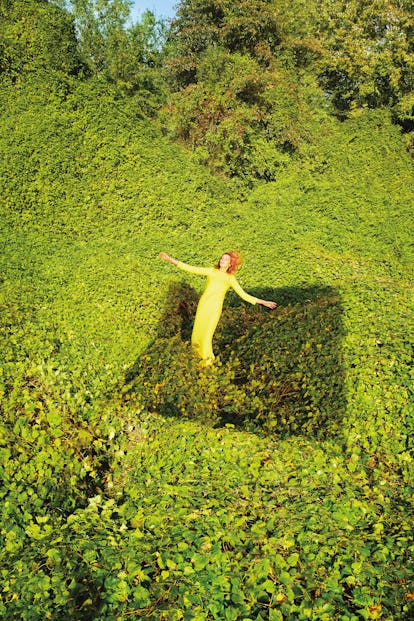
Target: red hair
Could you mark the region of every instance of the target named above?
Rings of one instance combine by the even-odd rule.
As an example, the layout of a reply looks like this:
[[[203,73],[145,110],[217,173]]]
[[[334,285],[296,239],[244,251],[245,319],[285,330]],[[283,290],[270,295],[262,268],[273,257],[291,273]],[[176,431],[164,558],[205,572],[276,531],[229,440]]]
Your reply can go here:
[[[242,261],[240,253],[236,251],[229,251],[231,252],[226,252],[222,255],[220,256],[226,255],[230,256],[231,261],[230,265],[227,270],[227,273],[231,274],[235,274],[239,266],[241,265]],[[220,268],[220,259],[215,267],[218,269]]]

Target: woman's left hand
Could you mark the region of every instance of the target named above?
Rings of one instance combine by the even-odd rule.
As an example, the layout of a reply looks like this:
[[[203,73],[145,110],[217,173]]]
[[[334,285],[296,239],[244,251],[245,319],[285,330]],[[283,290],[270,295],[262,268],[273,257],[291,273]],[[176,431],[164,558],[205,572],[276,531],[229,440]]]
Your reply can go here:
[[[278,304],[273,301],[260,300],[259,298],[258,303],[272,309],[276,308],[277,305]]]

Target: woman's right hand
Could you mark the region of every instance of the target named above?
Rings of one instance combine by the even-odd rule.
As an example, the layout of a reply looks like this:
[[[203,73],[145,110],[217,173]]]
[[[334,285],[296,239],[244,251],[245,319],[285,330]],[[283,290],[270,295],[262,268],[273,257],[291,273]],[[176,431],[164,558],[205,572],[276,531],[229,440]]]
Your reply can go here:
[[[176,265],[180,262],[178,260],[174,258],[163,252],[161,252],[159,256],[164,260],[165,260],[175,265]]]

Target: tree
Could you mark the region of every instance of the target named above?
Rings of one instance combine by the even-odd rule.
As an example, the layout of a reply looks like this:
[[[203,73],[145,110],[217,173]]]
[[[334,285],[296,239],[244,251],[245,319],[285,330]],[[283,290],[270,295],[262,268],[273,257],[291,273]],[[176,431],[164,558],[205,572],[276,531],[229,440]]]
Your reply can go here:
[[[130,92],[139,89],[145,89],[160,94],[164,90],[161,69],[163,54],[163,46],[165,35],[165,24],[162,20],[158,20],[151,11],[144,11],[141,20],[133,24],[121,34],[122,40],[118,46],[116,52],[109,55],[107,61],[108,70],[110,77],[123,86]],[[108,46],[111,47],[111,41]]]
[[[178,7],[177,18],[173,20],[169,39],[173,41],[172,52],[168,63],[170,79],[178,86],[186,86],[197,81],[196,77],[198,60],[209,48],[219,46],[231,53],[237,52],[250,55],[265,64],[269,61],[280,40],[279,30],[271,0],[183,0]]]
[[[156,19],[152,12],[146,11],[139,22],[128,25],[131,4],[131,0],[72,0],[72,7],[78,32],[79,44],[82,56],[91,74],[100,74],[114,81],[130,93],[142,87],[160,92],[161,75],[159,70],[165,33],[164,21]]]
[[[173,23],[169,39],[169,55],[167,63],[167,74],[171,90],[167,123],[174,136],[192,148],[202,162],[206,163],[216,172],[245,177],[249,180],[256,177],[273,179],[286,158],[286,152],[295,152],[308,134],[307,124],[311,115],[300,82],[300,73],[295,65],[292,52],[284,38],[282,12],[278,10],[272,0],[184,0],[179,7],[177,18]]]
[[[371,107],[389,106],[401,110],[405,107],[404,100],[414,92],[414,20],[413,3],[405,0],[337,0],[332,7],[324,2],[320,21],[323,39],[323,52],[319,63],[321,83],[333,100],[339,110],[346,111],[354,107],[366,106]]]
[[[132,2],[128,0],[71,0],[70,6],[75,19],[81,53],[92,74],[101,72],[108,68],[108,62],[111,57],[118,54],[119,50],[125,47],[125,30]]]
[[[20,74],[40,71],[64,75],[73,75],[78,73],[81,67],[78,51],[73,19],[69,13],[61,7],[44,0],[2,0],[0,17],[2,24],[0,39],[0,71],[14,79]]]

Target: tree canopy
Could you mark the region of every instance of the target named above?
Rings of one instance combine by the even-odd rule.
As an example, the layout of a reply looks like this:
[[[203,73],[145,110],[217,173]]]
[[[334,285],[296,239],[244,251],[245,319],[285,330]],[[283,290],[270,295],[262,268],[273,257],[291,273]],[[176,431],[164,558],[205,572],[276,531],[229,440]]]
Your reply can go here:
[[[138,22],[132,23],[130,17],[131,0],[73,0],[68,4],[43,0],[1,0],[0,69],[2,74],[15,80],[25,75],[74,76],[85,79],[95,76],[114,83],[127,95],[140,94],[143,108],[160,111],[159,119],[168,134],[193,150],[196,158],[217,173],[242,177],[251,182],[257,179],[274,179],[288,156],[306,157],[318,136],[321,124],[334,116],[345,118],[373,108],[387,108],[408,135],[408,146],[412,148],[412,131],[414,127],[414,14],[412,0],[225,0],[183,0],[178,4],[176,19],[166,22],[147,10]]]
[[[45,72],[57,72],[68,75],[78,73],[81,65],[78,41],[76,37],[73,19],[69,13],[61,7],[46,0],[2,0],[0,6],[0,20],[1,25],[0,38],[0,72],[16,80],[19,75],[40,71]]]
[[[301,0],[264,0],[242,1],[182,0],[170,31],[171,47],[167,64],[171,90],[169,114],[174,135],[188,144],[214,169],[229,174],[241,174],[241,170],[254,177],[274,178],[285,151],[303,153],[319,125],[324,111],[342,117],[367,108],[387,107],[392,110],[395,119],[407,129],[412,129],[414,98],[413,4],[407,0],[314,0],[306,3]]]

